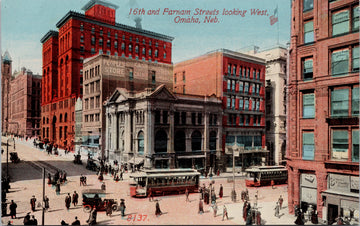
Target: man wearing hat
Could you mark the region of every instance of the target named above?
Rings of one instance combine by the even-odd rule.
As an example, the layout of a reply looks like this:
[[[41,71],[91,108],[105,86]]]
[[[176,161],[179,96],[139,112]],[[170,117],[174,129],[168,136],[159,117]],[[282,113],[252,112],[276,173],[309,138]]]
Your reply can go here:
[[[65,204],[67,209],[69,210],[71,202],[71,197],[69,192],[65,199]]]
[[[30,200],[31,208],[32,211],[35,211],[36,201],[35,195],[34,194]]]
[[[75,221],[70,225],[81,225],[79,220],[78,219],[76,215],[75,217]]]

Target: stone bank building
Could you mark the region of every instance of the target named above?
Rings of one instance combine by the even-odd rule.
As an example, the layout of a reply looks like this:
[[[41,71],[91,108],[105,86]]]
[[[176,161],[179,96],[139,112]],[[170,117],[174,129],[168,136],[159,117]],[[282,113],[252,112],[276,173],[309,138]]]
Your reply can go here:
[[[221,100],[213,96],[206,96],[175,94],[164,85],[160,85],[154,90],[148,87],[144,91],[138,92],[130,91],[123,88],[118,88],[105,104],[106,112],[106,148],[109,161],[118,160],[118,162],[127,162],[135,164],[144,164],[144,168],[181,168],[214,169],[220,156],[222,147],[222,117]]]

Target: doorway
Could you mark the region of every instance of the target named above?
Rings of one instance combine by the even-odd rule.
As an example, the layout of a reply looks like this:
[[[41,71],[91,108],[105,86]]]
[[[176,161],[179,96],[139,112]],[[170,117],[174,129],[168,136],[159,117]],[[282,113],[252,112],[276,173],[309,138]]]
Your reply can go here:
[[[338,216],[338,205],[328,204],[328,223],[329,225],[333,224],[336,220],[335,220]]]

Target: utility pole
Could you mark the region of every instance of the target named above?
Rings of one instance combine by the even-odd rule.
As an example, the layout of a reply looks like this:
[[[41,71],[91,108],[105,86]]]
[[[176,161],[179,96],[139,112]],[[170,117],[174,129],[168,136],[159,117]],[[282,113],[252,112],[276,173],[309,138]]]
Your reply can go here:
[[[45,210],[45,168],[42,169],[43,179],[43,195],[42,210],[42,225],[44,226]]]

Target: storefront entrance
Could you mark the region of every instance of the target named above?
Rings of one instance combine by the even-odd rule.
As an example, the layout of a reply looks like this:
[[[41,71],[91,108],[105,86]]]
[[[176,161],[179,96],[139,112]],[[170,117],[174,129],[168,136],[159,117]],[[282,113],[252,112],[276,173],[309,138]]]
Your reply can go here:
[[[336,220],[335,220],[338,216],[338,205],[334,205],[330,204],[328,206],[328,223],[329,225],[333,224]]]

